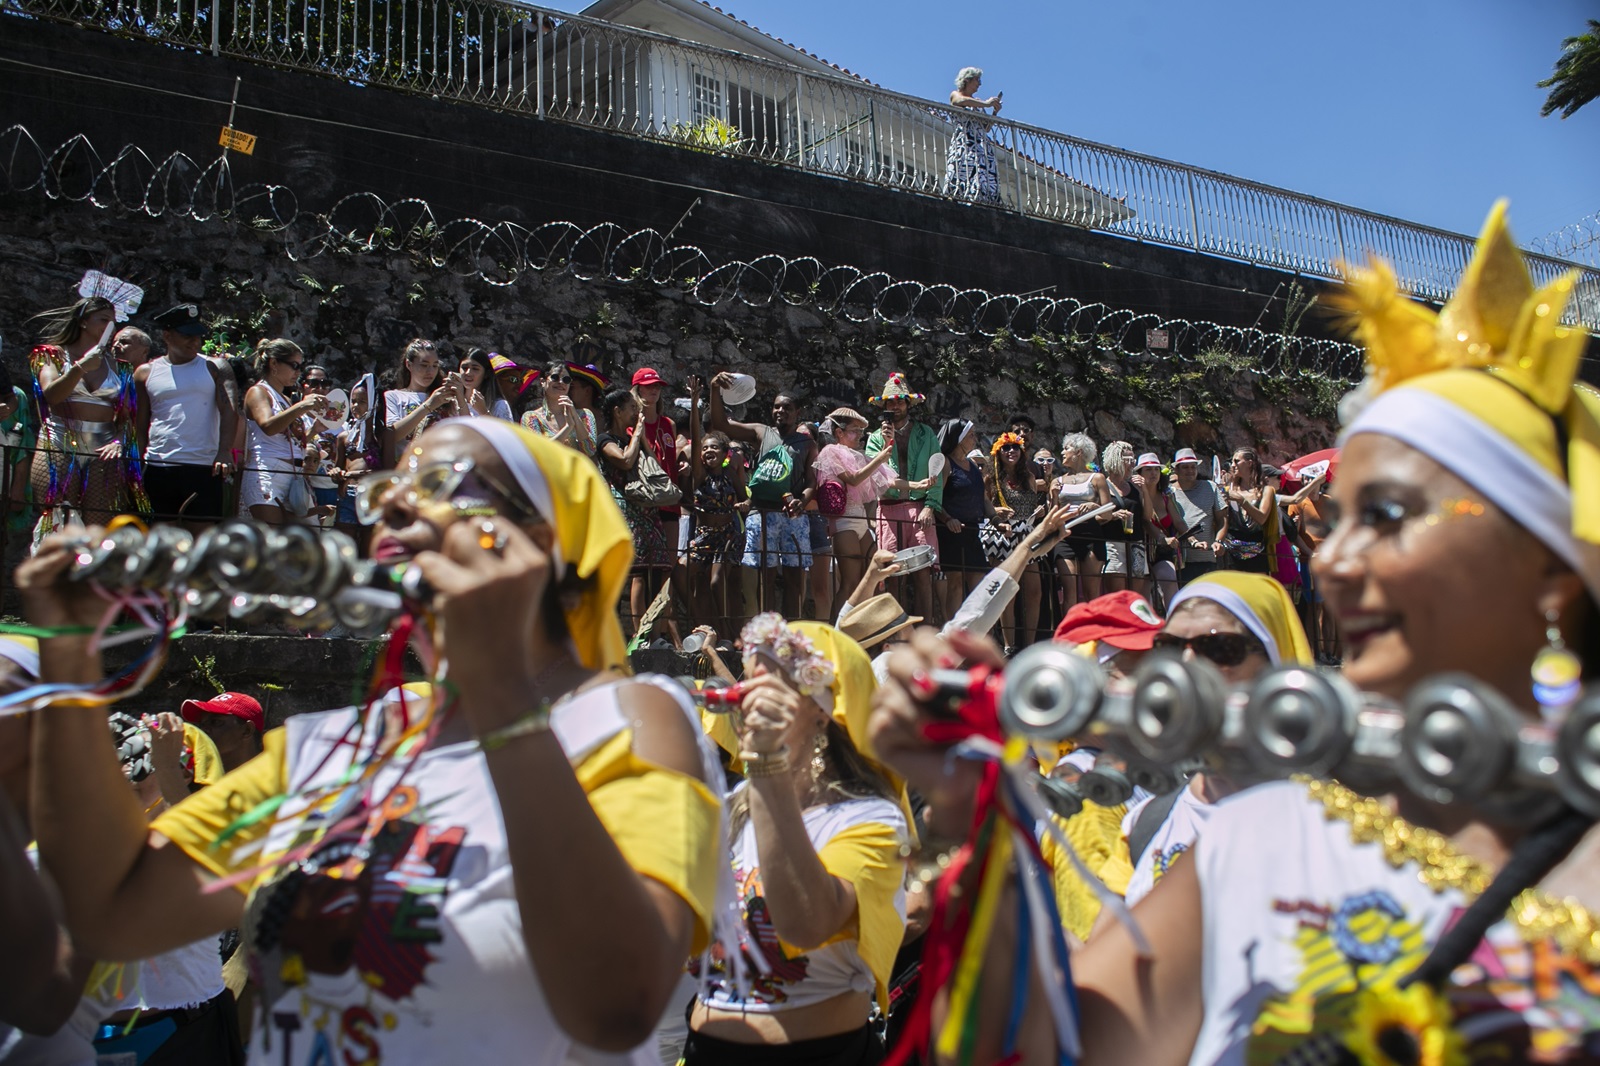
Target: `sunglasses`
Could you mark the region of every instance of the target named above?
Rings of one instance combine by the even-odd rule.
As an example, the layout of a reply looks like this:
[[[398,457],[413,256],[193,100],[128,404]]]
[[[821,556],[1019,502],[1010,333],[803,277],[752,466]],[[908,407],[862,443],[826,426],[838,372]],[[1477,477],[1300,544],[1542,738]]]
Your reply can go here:
[[[328,389],[331,383],[326,379],[308,379],[302,382],[303,387],[310,389]]]
[[[1165,633],[1157,635],[1153,641],[1152,650],[1181,654],[1186,650],[1193,650],[1195,655],[1221,667],[1231,667],[1240,665],[1254,652],[1265,654],[1265,650],[1257,639],[1246,634],[1213,632],[1187,638]]]
[[[304,360],[295,361],[280,359],[274,361],[277,361],[282,365],[290,367],[294,369],[299,370],[304,364]]]
[[[500,513],[501,509],[496,502],[480,498],[457,497],[469,475],[476,473],[477,479],[495,491],[509,513],[520,521],[542,521],[542,517],[530,506],[522,502],[515,493],[476,467],[472,459],[462,459],[423,464],[409,471],[388,471],[366,475],[354,482],[354,500],[357,519],[363,525],[374,525],[383,513],[384,502],[394,491],[405,491],[408,502],[417,507],[433,504],[448,504],[459,516]]]
[[[547,375],[545,381],[552,384],[570,384],[573,379],[570,375],[562,373]]]

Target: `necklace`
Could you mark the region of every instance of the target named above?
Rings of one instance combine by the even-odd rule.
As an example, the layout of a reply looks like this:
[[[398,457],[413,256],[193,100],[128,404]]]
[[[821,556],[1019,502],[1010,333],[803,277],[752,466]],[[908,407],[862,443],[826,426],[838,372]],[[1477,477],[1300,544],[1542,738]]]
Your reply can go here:
[[[1378,799],[1362,796],[1337,783],[1300,778],[1309,796],[1323,805],[1327,818],[1347,821],[1354,843],[1380,843],[1387,861],[1397,870],[1409,863],[1416,863],[1418,880],[1436,894],[1453,887],[1470,902],[1486,889],[1495,876],[1485,863],[1457,851],[1443,834],[1413,825],[1393,814]],[[1581,958],[1590,965],[1600,965],[1600,923],[1581,905],[1572,899],[1558,900],[1534,887],[1519,893],[1505,916],[1529,944],[1553,939],[1564,953]]]

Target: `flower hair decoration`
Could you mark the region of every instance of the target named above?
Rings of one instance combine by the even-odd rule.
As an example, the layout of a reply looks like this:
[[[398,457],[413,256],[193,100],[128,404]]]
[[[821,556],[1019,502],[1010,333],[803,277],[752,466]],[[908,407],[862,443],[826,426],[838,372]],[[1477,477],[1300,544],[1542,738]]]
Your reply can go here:
[[[835,678],[834,665],[821,654],[809,638],[790,629],[784,618],[775,611],[756,615],[741,631],[744,664],[747,674],[760,658],[777,665],[796,688],[815,699],[831,689]]]

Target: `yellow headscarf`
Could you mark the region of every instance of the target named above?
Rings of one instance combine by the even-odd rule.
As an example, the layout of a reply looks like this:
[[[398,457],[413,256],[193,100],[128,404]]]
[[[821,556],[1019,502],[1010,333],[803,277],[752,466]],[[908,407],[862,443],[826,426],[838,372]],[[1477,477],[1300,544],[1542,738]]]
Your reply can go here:
[[[1348,268],[1348,290],[1339,300],[1354,318],[1354,332],[1367,349],[1368,375],[1365,391],[1376,398],[1346,428],[1342,440],[1367,432],[1390,436],[1430,456],[1496,504],[1572,567],[1600,603],[1600,394],[1575,379],[1588,334],[1559,324],[1580,277],[1572,270],[1537,290],[1505,222],[1505,201],[1495,204],[1455,294],[1438,314],[1399,295],[1394,273],[1381,261],[1365,269]]]
[[[1233,571],[1217,571],[1202,576],[1182,588],[1170,601],[1168,611],[1169,619],[1179,604],[1189,599],[1204,598],[1217,603],[1236,617],[1264,645],[1272,664],[1312,665],[1314,661],[1309,641],[1287,590],[1276,580],[1266,575]]]
[[[548,520],[556,534],[554,557],[557,578],[570,570],[592,584],[564,614],[581,663],[593,669],[627,669],[626,646],[616,609],[633,560],[633,538],[596,464],[584,454],[501,419],[486,418],[456,418],[440,424],[457,424],[478,433],[495,449],[537,510]]]

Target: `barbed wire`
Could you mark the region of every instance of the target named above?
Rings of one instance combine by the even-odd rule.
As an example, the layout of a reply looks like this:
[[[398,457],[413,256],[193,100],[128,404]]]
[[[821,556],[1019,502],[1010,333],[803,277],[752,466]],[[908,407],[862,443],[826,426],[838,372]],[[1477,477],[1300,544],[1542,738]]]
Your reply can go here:
[[[1552,257],[1587,266],[1600,267],[1600,210],[1529,243],[1529,249]]]
[[[24,125],[15,124],[0,132],[0,194],[37,193],[47,198],[149,217],[230,222],[282,240],[287,258],[301,263],[331,252],[411,255],[440,270],[502,288],[515,284],[524,274],[567,274],[580,281],[674,287],[702,306],[807,306],[858,324],[871,323],[1000,339],[1059,339],[1110,354],[1141,354],[1151,347],[1150,330],[1164,333],[1167,347],[1158,353],[1184,361],[1219,349],[1236,357],[1241,368],[1281,377],[1312,375],[1350,382],[1361,378],[1365,359],[1359,345],[1150,313],[1067,297],[1001,293],[907,280],[849,265],[827,265],[814,258],[768,254],[748,260],[719,261],[697,245],[675,244],[655,229],[630,230],[611,222],[586,227],[564,220],[532,226],[462,217],[440,222],[428,201],[413,197],[390,202],[370,191],[346,195],[323,214],[303,210],[292,188],[261,182],[235,186],[225,153],[207,164],[176,151],[158,161],[135,145],[125,145],[107,162],[85,134],[74,135],[47,152]]]

